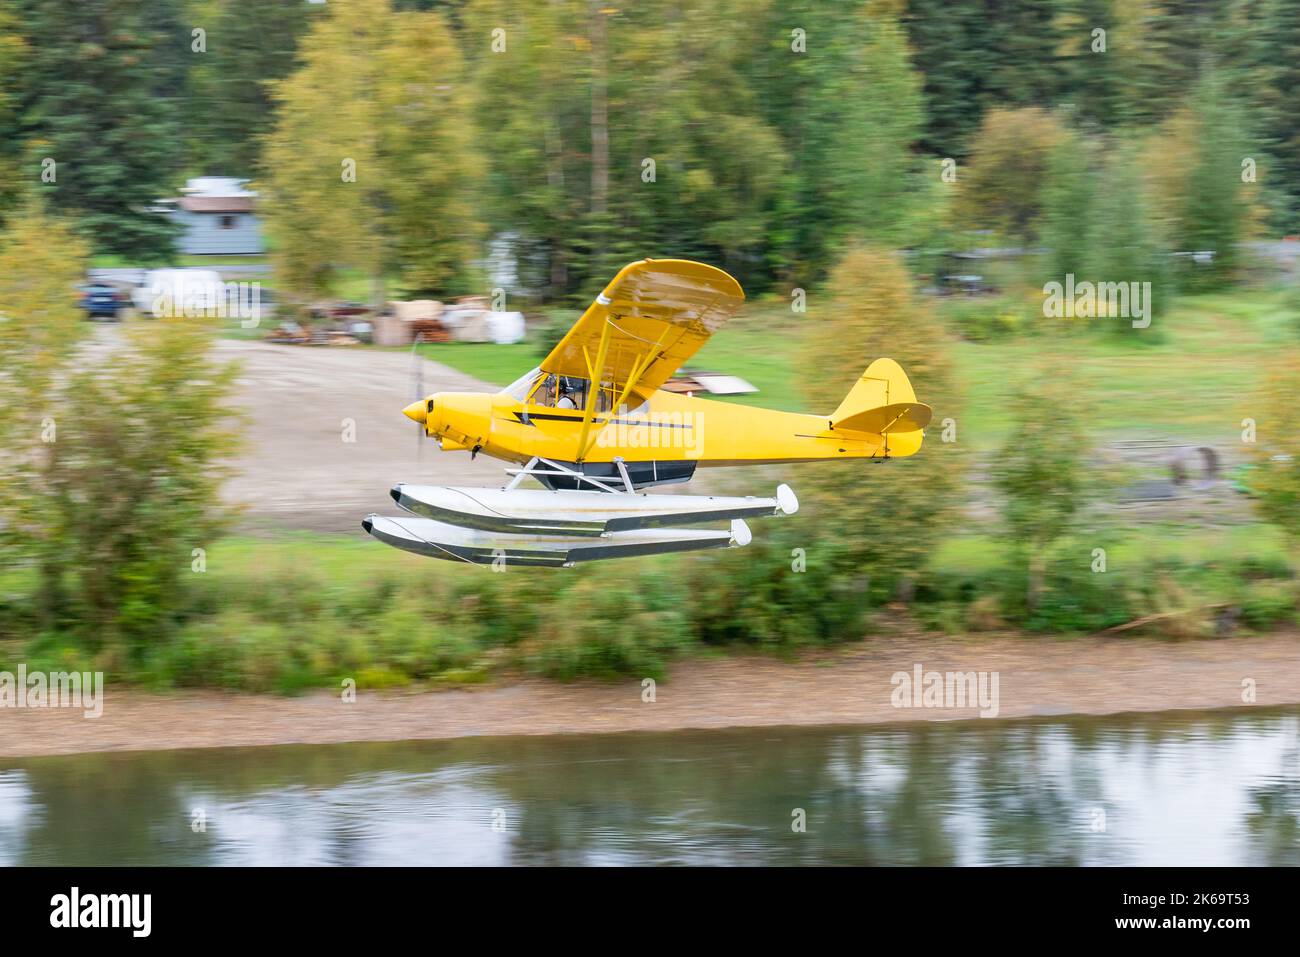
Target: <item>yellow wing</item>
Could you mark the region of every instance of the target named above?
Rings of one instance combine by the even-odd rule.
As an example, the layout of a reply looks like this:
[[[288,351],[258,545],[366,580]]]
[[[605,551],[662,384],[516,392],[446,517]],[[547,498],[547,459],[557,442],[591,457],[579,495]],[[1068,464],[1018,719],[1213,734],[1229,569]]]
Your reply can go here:
[[[745,296],[737,281],[723,270],[689,260],[646,260],[625,265],[541,364],[543,373],[577,377],[610,384],[625,396],[634,389],[647,393],[659,388],[740,306]]]

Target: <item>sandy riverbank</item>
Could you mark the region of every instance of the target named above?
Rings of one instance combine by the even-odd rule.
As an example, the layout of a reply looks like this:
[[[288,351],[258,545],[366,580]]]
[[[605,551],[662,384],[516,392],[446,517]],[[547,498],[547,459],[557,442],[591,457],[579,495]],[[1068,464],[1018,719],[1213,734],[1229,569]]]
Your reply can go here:
[[[1173,643],[1146,639],[1094,638],[1057,641],[1039,638],[882,638],[785,662],[755,655],[679,662],[655,689],[655,702],[644,702],[641,681],[556,683],[537,679],[505,681],[469,689],[376,693],[360,690],[354,703],[344,703],[338,693],[318,692],[294,698],[200,692],[164,696],[105,688],[103,715],[91,720],[72,710],[0,709],[0,758],[105,751],[517,735],[791,725],[864,724],[976,718],[978,708],[897,708],[891,702],[892,674],[914,670],[998,673],[998,718],[1300,704],[1300,634],[1284,634],[1209,641]],[[1243,703],[1243,680],[1254,680],[1255,704]]]

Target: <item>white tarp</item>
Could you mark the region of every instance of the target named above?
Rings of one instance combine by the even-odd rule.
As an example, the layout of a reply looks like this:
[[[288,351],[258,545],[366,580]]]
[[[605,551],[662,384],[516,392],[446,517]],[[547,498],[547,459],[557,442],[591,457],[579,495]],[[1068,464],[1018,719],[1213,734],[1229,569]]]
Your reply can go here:
[[[519,312],[488,312],[488,324],[492,341],[496,344],[512,344],[522,341],[525,336],[525,323],[523,314]]]

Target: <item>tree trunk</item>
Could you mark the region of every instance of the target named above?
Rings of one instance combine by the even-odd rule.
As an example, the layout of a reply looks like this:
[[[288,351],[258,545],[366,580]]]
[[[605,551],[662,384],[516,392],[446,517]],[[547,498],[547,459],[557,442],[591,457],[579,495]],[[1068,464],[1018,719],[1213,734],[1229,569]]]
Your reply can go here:
[[[568,275],[566,254],[561,241],[557,239],[551,243],[550,260],[550,282],[552,299],[557,299],[563,296],[567,290]]]
[[[558,119],[547,126],[547,145],[549,157],[548,172],[548,182],[558,195],[564,197],[565,186],[563,144]],[[552,301],[559,298],[567,292],[568,273],[564,236],[555,236],[550,243],[549,257],[550,261],[550,294]]]
[[[1035,546],[1031,550],[1028,568],[1027,606],[1028,612],[1033,612],[1037,607],[1041,593],[1046,563],[1042,548]]]
[[[598,2],[592,1],[590,5],[592,73],[591,112],[591,212],[598,216],[604,215],[607,208],[609,159],[606,76],[606,20]]]

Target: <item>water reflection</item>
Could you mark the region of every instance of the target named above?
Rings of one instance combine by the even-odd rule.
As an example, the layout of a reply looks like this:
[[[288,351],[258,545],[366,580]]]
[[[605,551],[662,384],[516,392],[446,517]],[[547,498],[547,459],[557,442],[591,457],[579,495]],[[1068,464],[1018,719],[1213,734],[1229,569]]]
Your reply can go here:
[[[877,729],[781,729],[583,737],[494,739],[84,756],[13,762],[0,769],[0,864],[859,864],[1300,864],[1300,714],[1241,712],[1208,715],[943,724]],[[806,834],[791,829],[799,808],[807,818]]]

